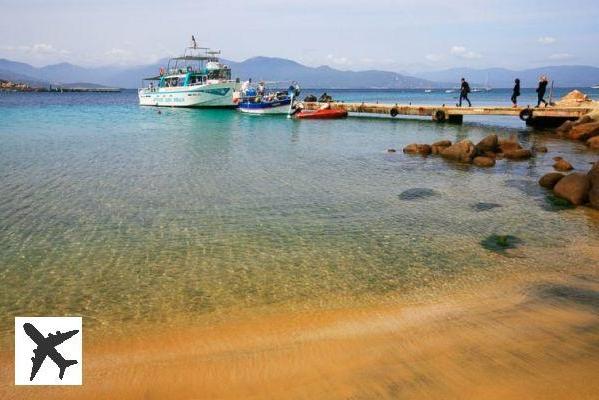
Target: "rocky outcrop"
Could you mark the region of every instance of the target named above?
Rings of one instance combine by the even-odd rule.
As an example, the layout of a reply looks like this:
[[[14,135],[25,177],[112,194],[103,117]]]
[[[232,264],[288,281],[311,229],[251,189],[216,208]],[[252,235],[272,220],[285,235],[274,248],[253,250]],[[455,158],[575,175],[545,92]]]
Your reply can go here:
[[[499,139],[499,152],[504,153],[507,151],[519,150],[523,148],[518,141],[516,135],[512,133],[508,139]]]
[[[571,128],[568,134],[568,137],[573,140],[580,140],[585,141],[591,138],[599,135],[599,122],[590,122],[588,123],[579,124]]]
[[[499,140],[497,134],[491,134],[482,139],[475,147],[476,147],[477,154],[493,153],[497,152],[499,145]]]
[[[449,140],[440,140],[442,141],[433,142],[431,146],[432,154],[440,154],[441,151],[446,148],[451,146],[452,142]]]
[[[467,163],[471,162],[474,157],[476,151],[474,144],[469,140],[465,139],[444,149],[440,153],[442,157],[453,160]]]
[[[591,207],[596,208],[594,209],[599,209],[599,160],[593,166],[587,175],[589,182],[589,188],[588,199]]]
[[[573,169],[573,166],[567,161],[561,157],[554,157],[555,162],[552,167],[558,171],[569,171]]]
[[[557,172],[553,172],[543,175],[539,180],[539,185],[545,188],[549,189],[553,189],[554,187],[565,175],[561,173]]]
[[[503,152],[503,154],[506,159],[515,160],[523,160],[532,157],[532,153],[530,150],[526,149],[515,149],[513,150],[507,150]]]
[[[595,136],[595,137],[589,139],[586,143],[591,149],[595,150],[599,150],[599,136]]]
[[[590,180],[587,174],[579,173],[572,173],[559,180],[553,189],[555,195],[568,201],[574,205],[580,205],[584,204],[588,201],[590,185]]]
[[[494,158],[482,156],[478,156],[473,159],[473,164],[479,167],[493,167],[496,163]]]
[[[417,154],[426,155],[431,154],[432,149],[430,145],[426,144],[409,144],[409,145],[403,148],[403,152],[407,154]]]

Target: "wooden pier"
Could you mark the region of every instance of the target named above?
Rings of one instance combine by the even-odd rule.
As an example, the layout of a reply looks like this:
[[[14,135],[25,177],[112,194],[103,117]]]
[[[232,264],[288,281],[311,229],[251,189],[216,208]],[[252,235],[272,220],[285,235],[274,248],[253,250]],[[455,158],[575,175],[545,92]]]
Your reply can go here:
[[[357,103],[333,102],[329,105],[335,109],[345,109],[352,116],[387,116],[391,118],[396,118],[402,116],[412,116],[431,117],[433,121],[462,124],[464,116],[509,116],[518,117],[529,125],[536,126],[557,126],[567,120],[575,120],[595,109],[586,106],[566,107],[555,106],[536,108],[524,107],[482,106],[470,107],[442,106],[427,105],[368,103]],[[320,108],[323,103],[309,102],[303,102],[305,109],[312,110]]]

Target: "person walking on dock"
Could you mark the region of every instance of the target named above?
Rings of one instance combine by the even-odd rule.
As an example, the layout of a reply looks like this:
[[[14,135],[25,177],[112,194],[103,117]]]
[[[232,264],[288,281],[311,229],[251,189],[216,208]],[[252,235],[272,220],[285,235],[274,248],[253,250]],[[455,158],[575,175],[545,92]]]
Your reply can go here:
[[[459,101],[459,107],[463,106],[462,105],[462,101],[465,100],[468,102],[469,107],[471,107],[471,103],[467,95],[471,92],[470,87],[468,83],[465,79],[466,78],[461,78],[461,85]]]
[[[544,75],[542,75],[539,79],[538,89],[537,87],[536,91],[538,95],[538,103],[536,107],[540,107],[541,103],[545,103],[544,104],[546,108],[548,104],[544,97],[548,83],[548,78]]]
[[[513,93],[511,98],[512,104],[513,102],[513,107],[517,107],[517,97],[520,96],[520,81],[517,77],[515,80],[515,84],[513,89]]]

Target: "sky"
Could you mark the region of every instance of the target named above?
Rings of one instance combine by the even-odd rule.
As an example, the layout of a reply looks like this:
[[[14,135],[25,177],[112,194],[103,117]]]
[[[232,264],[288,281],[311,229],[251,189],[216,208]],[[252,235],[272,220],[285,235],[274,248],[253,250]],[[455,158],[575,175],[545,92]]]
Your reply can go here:
[[[124,66],[148,64],[165,57],[181,53],[194,34],[200,45],[220,49],[224,58],[239,61],[256,56],[266,56],[288,58],[310,66],[326,65],[343,70],[379,69],[400,72],[413,72],[459,67],[487,68],[498,67],[517,69],[570,64],[599,66],[599,0],[456,0],[452,1],[422,0],[415,1],[389,0],[358,1],[350,0],[291,1],[277,0],[172,0],[166,1],[142,0],[0,0],[0,57],[40,66],[62,62],[86,66],[120,65]]]

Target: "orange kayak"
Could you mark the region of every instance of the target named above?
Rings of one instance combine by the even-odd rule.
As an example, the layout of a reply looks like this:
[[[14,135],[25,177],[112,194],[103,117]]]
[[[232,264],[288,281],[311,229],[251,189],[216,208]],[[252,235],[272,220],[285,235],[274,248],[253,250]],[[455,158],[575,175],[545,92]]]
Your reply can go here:
[[[347,117],[348,114],[346,110],[338,109],[324,109],[318,110],[310,111],[308,110],[299,112],[294,116],[299,119],[338,119]]]

